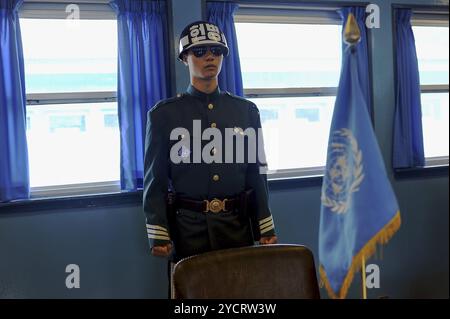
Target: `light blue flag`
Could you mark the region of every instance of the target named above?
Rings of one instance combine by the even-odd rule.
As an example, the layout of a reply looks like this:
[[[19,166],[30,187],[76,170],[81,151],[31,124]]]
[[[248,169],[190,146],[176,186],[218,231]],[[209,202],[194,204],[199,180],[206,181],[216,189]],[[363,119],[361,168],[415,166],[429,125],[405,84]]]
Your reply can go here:
[[[320,276],[331,298],[345,298],[355,272],[360,269],[363,258],[367,259],[374,253],[377,244],[385,244],[400,227],[400,214],[396,198],[387,176],[384,164],[368,112],[366,98],[362,92],[358,78],[357,47],[350,47],[344,52],[343,63],[330,132],[326,168],[322,187],[319,244]]]

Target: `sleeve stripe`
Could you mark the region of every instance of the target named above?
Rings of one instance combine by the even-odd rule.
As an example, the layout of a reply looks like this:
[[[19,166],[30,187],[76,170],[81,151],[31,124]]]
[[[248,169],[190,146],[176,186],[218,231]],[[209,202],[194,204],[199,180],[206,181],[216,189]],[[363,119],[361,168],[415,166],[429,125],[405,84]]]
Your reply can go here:
[[[152,229],[159,230],[167,232],[167,229],[161,226],[155,225],[146,224],[146,227]]]
[[[147,233],[150,234],[161,235],[166,236],[170,235],[168,233],[164,231],[160,231],[151,229],[147,229]]]
[[[260,234],[263,234],[275,228],[274,227],[273,225],[267,228],[265,228],[265,229],[260,231]]]
[[[272,228],[275,226],[273,225],[275,224],[271,223],[264,226],[265,227],[260,227],[260,231],[261,231],[268,228]]]
[[[165,240],[169,240],[171,239],[167,236],[161,236],[150,234],[148,234],[148,238],[156,239]]]
[[[266,218],[259,221],[259,225],[261,225],[269,221],[270,220],[272,220],[272,216],[270,216]]]
[[[273,225],[273,220],[270,221],[264,224],[260,225],[260,229],[262,229],[268,226]]]

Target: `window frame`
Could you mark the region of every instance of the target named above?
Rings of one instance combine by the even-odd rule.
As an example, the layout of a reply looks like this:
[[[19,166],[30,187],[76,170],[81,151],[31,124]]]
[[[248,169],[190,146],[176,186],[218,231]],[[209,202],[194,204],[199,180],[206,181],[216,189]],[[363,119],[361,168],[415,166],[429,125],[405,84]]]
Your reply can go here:
[[[300,24],[335,25],[342,26],[341,18],[336,11],[339,7],[318,4],[313,6],[305,4],[297,5],[266,5],[240,4],[234,18],[234,23],[267,23],[290,24]],[[337,87],[313,87],[267,88],[244,88],[244,97],[253,99],[275,97],[281,98],[294,97],[314,97],[337,96]],[[300,178],[312,178],[324,176],[325,166],[316,166],[314,167],[302,167],[286,169],[281,169],[267,172],[267,178],[269,181],[276,180],[286,180]]]
[[[77,0],[73,1],[63,0],[49,0],[45,3],[40,3],[36,0],[26,0],[19,11],[19,18],[38,19],[66,19],[69,14],[65,11],[68,4],[75,4],[79,6],[80,10],[80,20],[86,19],[93,20],[117,20],[117,17],[113,9],[109,5],[107,0]],[[41,105],[58,104],[91,103],[117,102],[117,91],[93,91],[88,92],[26,93],[26,105],[27,109]],[[70,184],[66,185],[54,185],[34,187],[30,187],[30,198],[40,198],[70,196],[85,195],[116,193],[121,192],[120,180],[112,181]]]
[[[413,14],[411,19],[411,23],[412,27],[418,26],[431,27],[449,27],[449,16],[448,11],[445,12],[441,11],[437,11],[434,9],[418,8],[412,10]],[[449,84],[429,84],[427,85],[420,85],[421,95],[429,93],[449,93]],[[424,168],[429,168],[443,166],[449,166],[449,156],[436,156],[432,157],[425,157],[425,164]]]

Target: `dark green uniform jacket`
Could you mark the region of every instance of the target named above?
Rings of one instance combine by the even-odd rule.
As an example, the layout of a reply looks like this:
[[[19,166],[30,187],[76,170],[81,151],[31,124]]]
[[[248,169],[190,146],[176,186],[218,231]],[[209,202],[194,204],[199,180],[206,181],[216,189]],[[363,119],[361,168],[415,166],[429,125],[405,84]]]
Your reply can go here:
[[[225,139],[225,128],[233,128],[235,132],[241,132],[250,127],[256,130],[261,127],[258,109],[254,103],[226,92],[222,92],[218,89],[209,95],[197,90],[190,85],[186,93],[160,102],[148,112],[144,165],[145,169],[143,200],[147,231],[151,247],[173,241],[175,250],[174,260],[192,255],[212,250],[251,245],[262,236],[271,236],[275,234],[274,224],[268,204],[268,192],[266,174],[260,174],[260,167],[267,164],[258,161],[250,163],[246,155],[244,163],[225,163],[225,154],[221,163],[194,162],[194,120],[201,120],[201,131],[212,126],[219,129]],[[230,198],[248,189],[253,189],[253,194],[250,198],[248,216],[242,216],[238,210],[216,213],[204,213],[180,209],[172,217],[168,210],[166,201],[168,190],[175,192],[178,196],[197,200],[206,200]],[[189,143],[178,149],[178,154],[188,162],[173,163],[169,155],[183,138],[190,139]],[[182,134],[175,140],[171,140],[170,135],[174,128],[185,128],[188,134]],[[211,140],[201,140],[201,151]],[[225,143],[222,143],[224,153]]]

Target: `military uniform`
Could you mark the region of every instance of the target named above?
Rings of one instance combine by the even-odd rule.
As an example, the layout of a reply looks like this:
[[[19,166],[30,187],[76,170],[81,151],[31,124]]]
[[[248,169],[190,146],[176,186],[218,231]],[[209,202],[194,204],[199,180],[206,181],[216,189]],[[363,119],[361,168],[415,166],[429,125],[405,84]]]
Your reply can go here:
[[[202,133],[205,128],[216,127],[226,137],[225,128],[233,128],[235,132],[241,132],[250,127],[256,130],[261,127],[258,109],[254,103],[226,92],[221,92],[218,87],[214,93],[206,94],[189,85],[187,92],[177,97],[160,102],[148,112],[145,152],[144,201],[144,209],[150,246],[163,245],[173,241],[175,254],[172,260],[177,260],[191,255],[213,250],[251,245],[262,236],[273,236],[275,232],[273,220],[268,204],[268,192],[266,174],[260,174],[260,167],[265,165],[264,161],[249,162],[247,157],[243,163],[226,163],[223,155],[222,161],[207,163],[203,162],[195,163],[193,148],[194,143],[193,120],[200,120]],[[247,215],[242,215],[242,208],[238,205],[230,211],[212,212],[200,212],[187,209],[177,209],[175,215],[171,217],[167,205],[167,192],[171,191],[181,198],[204,200],[232,198],[250,189],[253,193],[249,198]],[[189,161],[176,164],[170,159],[171,148],[183,138],[190,138],[190,147],[179,148],[179,154],[183,157],[189,157]],[[178,140],[171,140],[170,135],[173,129],[182,127],[189,131],[189,136],[179,136]],[[206,147],[208,142],[203,140],[200,145],[202,150]]]
[[[230,161],[230,151],[224,148],[228,131],[233,131],[235,140],[244,144],[244,150],[252,146],[251,139],[246,137],[244,129],[251,128],[255,130],[261,127],[259,113],[257,107],[249,101],[218,89],[208,95],[191,85],[184,94],[158,103],[148,112],[144,167],[144,211],[146,216],[147,232],[151,247],[173,242],[174,246],[172,260],[176,261],[182,258],[207,251],[251,245],[262,236],[271,236],[275,234],[274,225],[268,205],[268,193],[266,175],[260,173],[260,166],[266,165],[264,155],[256,158],[263,161],[252,161],[247,152],[238,160],[237,149],[233,149],[233,154]],[[206,21],[196,21],[185,27],[180,36],[179,58],[182,62],[189,49],[198,59],[209,51],[216,56],[227,56],[229,52],[225,36],[218,26]],[[202,134],[212,131],[216,134],[204,139]],[[222,145],[211,143],[209,139],[215,141],[218,135]],[[211,155],[214,159],[204,159]]]

